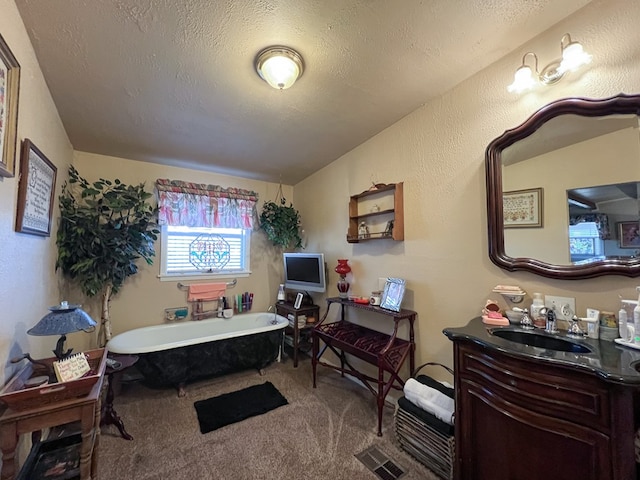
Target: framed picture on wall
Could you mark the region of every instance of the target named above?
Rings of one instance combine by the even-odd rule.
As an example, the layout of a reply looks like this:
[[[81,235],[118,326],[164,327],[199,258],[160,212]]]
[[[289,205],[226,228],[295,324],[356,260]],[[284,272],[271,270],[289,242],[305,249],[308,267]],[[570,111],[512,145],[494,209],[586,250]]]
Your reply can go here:
[[[48,159],[29,139],[25,139],[22,144],[17,210],[16,231],[26,233],[43,236],[50,235],[57,169]]]
[[[543,188],[535,188],[531,189],[503,192],[503,206],[504,228],[510,228],[543,227]]]
[[[0,34],[0,176],[5,177],[13,177],[15,174],[15,161],[17,134],[18,108],[18,102],[20,75],[20,67],[16,59]]]
[[[638,221],[629,221],[625,222],[618,222],[618,228],[619,248],[627,248],[640,249],[640,225]]]

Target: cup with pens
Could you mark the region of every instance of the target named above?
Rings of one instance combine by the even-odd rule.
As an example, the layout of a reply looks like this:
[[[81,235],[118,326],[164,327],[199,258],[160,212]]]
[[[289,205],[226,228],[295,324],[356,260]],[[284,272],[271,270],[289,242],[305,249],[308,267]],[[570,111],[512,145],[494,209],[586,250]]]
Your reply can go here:
[[[244,292],[244,293],[236,295],[234,299],[235,301],[235,309],[236,313],[249,312],[252,308],[253,298],[254,294],[250,292]]]

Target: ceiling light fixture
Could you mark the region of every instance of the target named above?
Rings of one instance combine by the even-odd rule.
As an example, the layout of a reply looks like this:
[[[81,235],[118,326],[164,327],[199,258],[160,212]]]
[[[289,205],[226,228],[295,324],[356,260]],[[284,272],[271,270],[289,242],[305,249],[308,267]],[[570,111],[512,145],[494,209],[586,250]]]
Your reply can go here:
[[[522,59],[522,64],[516,71],[513,83],[507,87],[509,92],[521,93],[532,88],[539,83],[546,85],[552,85],[558,82],[567,72],[576,70],[590,62],[592,57],[584,51],[582,45],[578,42],[573,41],[568,33],[561,38],[561,58],[554,60],[543,68],[541,72],[538,72],[538,58],[536,54],[532,52],[525,53]],[[534,68],[527,64],[527,57],[532,56],[534,60]]]
[[[301,55],[293,49],[283,46],[270,46],[259,52],[255,60],[255,67],[257,72],[261,78],[274,88],[282,90],[290,88],[303,73],[304,69],[304,63]]]

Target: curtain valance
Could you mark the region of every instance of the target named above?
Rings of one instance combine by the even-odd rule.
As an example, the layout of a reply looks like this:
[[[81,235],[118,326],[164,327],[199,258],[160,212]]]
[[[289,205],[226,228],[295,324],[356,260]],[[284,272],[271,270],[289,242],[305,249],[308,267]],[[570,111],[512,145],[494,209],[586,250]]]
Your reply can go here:
[[[605,240],[611,239],[611,235],[608,216],[605,214],[597,213],[592,214],[570,215],[569,221],[570,225],[575,225],[584,222],[591,222],[595,223],[597,229],[599,234],[600,239]]]
[[[157,179],[156,184],[159,212],[159,224],[174,226],[240,228],[251,229],[256,215],[256,204],[258,197],[257,192],[236,188],[224,188],[220,186],[186,182],[177,180]]]

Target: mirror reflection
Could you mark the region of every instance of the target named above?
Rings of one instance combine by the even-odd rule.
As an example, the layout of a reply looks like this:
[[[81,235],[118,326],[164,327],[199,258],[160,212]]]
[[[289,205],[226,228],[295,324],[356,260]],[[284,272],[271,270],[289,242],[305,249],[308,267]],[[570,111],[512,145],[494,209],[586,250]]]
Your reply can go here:
[[[541,188],[544,208],[543,223],[540,227],[511,229],[505,213],[505,250],[507,255],[514,257],[530,257],[554,264],[564,265],[613,257],[633,256],[635,252],[620,248],[615,229],[617,222],[638,220],[637,181],[640,181],[640,141],[637,115],[617,115],[601,117],[582,117],[575,115],[561,115],[550,120],[532,135],[504,150],[502,155],[504,192]],[[601,238],[593,237],[595,231]]]
[[[490,258],[497,265],[508,270],[527,270],[553,278],[587,278],[605,274],[640,275],[640,230],[637,225],[640,215],[640,134],[639,126],[640,96],[622,95],[602,100],[576,99],[559,100],[542,108],[520,126],[507,131],[487,147],[487,195]]]
[[[567,191],[569,219],[569,247],[570,261],[575,264],[585,263],[607,259],[618,259],[638,257],[640,253],[640,236],[638,220],[640,216],[638,200],[640,191],[640,181],[617,184],[573,189]]]

